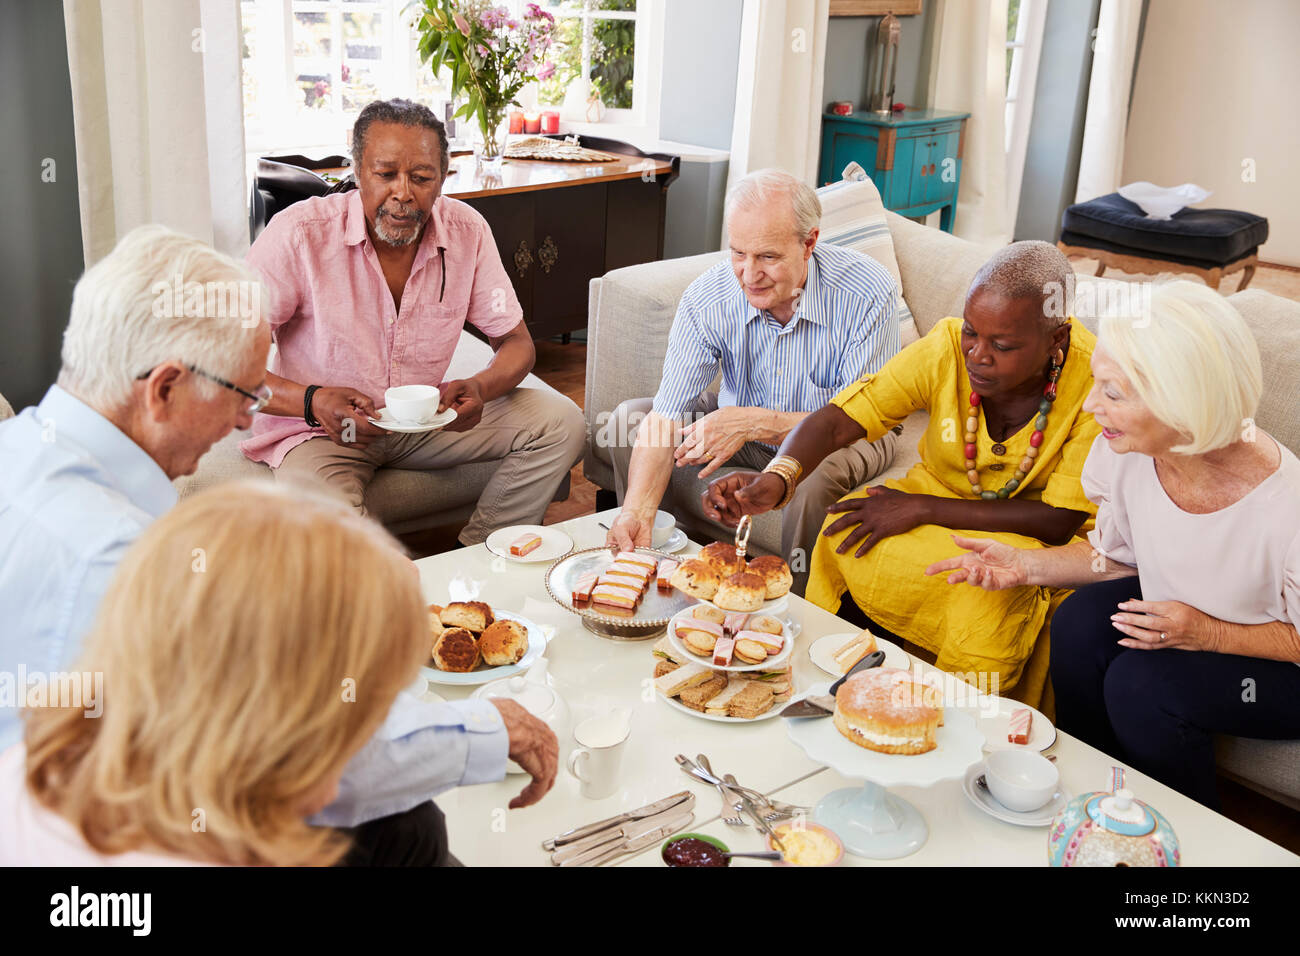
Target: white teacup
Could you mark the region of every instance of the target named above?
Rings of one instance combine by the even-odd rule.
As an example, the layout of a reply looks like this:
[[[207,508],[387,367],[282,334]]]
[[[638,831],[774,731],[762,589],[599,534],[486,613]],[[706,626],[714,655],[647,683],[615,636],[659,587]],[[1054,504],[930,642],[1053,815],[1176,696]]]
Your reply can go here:
[[[617,710],[584,720],[574,729],[574,738],[579,746],[569,755],[568,766],[570,773],[581,782],[580,792],[585,798],[598,799],[612,795],[617,790],[618,774],[625,745],[630,733],[630,711]]]
[[[654,524],[652,532],[652,547],[658,549],[664,547],[670,540],[676,528],[676,524],[674,516],[666,511],[656,511]]]
[[[998,750],[987,755],[985,777],[989,790],[997,801],[1012,811],[1027,812],[1039,809],[1050,801],[1059,786],[1059,772],[1056,765],[1037,752],[1021,750]]]
[[[391,417],[398,422],[421,424],[429,422],[437,415],[440,397],[439,388],[426,385],[408,385],[386,389],[384,394],[386,409]]]

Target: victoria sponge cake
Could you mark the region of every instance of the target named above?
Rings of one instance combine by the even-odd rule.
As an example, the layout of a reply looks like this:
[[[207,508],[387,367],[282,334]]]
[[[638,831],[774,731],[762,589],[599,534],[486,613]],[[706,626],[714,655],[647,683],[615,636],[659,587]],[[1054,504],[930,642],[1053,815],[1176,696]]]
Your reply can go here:
[[[908,671],[892,668],[877,668],[853,674],[837,691],[833,720],[837,729],[850,741],[867,749],[883,753],[915,755],[928,752],[936,748],[936,731],[942,720],[943,712],[935,689],[914,681]]]

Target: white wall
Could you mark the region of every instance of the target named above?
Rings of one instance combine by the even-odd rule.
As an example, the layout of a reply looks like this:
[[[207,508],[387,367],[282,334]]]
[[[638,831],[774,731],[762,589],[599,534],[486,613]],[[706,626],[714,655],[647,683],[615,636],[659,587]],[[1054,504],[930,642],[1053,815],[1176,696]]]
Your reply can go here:
[[[1208,0],[1150,0],[1128,125],[1123,172],[1123,182],[1146,180],[1167,187],[1191,181],[1215,193],[1200,207],[1239,209],[1267,217],[1271,234],[1259,251],[1262,260],[1300,266],[1300,185],[1297,181],[1300,151],[1300,4],[1293,0],[1239,0],[1230,4]],[[1253,159],[1255,182],[1243,182],[1243,161]]]

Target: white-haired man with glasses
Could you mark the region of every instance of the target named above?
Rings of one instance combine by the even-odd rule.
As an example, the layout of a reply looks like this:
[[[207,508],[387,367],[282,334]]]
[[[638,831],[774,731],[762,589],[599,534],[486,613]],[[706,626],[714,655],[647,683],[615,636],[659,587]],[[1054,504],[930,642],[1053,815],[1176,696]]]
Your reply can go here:
[[[270,330],[255,309],[207,309],[203,288],[260,282],[247,267],[198,241],[159,226],[142,226],[125,235],[112,252],[85,272],[75,288],[58,379],[38,404],[0,425],[0,591],[5,624],[0,630],[0,673],[56,673],[75,656],[109,581],[130,543],[177,500],[172,479],[193,473],[202,454],[234,428],[247,429],[272,396],[265,383]],[[16,740],[20,731],[17,707],[0,705],[0,748]],[[182,309],[159,308],[176,298],[178,282],[201,292]],[[248,304],[260,303],[260,294],[240,297]]]

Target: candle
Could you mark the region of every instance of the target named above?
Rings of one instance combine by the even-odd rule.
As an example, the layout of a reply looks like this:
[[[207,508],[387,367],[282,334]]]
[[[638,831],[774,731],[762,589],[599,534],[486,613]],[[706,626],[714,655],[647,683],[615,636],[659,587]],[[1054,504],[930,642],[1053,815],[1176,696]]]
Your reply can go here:
[[[555,134],[559,132],[559,112],[555,110],[548,110],[541,113],[541,132],[544,134]]]
[[[521,134],[525,132],[525,119],[523,111],[519,110],[513,110],[508,113],[509,119],[508,134]]]
[[[524,118],[525,132],[529,134],[536,134],[540,133],[541,122],[538,114],[534,113],[525,113]]]

